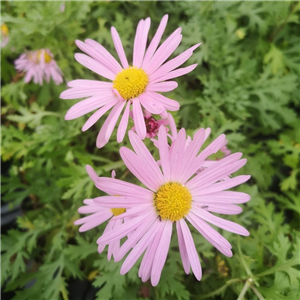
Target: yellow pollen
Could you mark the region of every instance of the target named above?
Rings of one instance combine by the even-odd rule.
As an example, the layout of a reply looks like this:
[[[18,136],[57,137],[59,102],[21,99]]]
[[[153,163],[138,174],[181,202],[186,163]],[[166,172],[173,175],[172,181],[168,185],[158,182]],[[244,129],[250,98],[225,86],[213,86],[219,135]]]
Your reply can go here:
[[[159,215],[162,219],[168,219],[172,221],[177,221],[183,218],[190,211],[192,202],[192,197],[188,189],[182,185],[178,183],[172,182],[168,182],[159,188],[155,195],[154,202],[156,210]]]
[[[113,88],[117,90],[123,99],[128,100],[134,98],[143,93],[149,81],[147,75],[143,69],[134,67],[130,67],[126,69],[125,69],[116,75],[116,76],[113,82]]]
[[[114,215],[115,216],[121,215],[122,214],[126,212],[126,209],[124,208],[112,208],[111,211]]]
[[[1,25],[1,32],[4,37],[7,37],[9,33],[9,30],[6,24],[5,23]]]
[[[44,53],[45,63],[49,63],[52,59],[52,58],[45,50]],[[42,53],[43,50],[38,50],[37,53],[38,60],[40,60]]]

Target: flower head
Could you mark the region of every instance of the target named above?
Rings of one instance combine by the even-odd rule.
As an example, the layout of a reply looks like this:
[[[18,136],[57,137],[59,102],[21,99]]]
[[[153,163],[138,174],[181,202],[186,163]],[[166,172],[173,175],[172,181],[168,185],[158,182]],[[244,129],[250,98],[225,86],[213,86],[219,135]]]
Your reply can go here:
[[[5,47],[7,44],[9,40],[9,31],[8,27],[4,22],[1,26],[1,38],[2,36],[1,43],[1,48]]]
[[[129,136],[133,151],[125,147],[120,148],[121,157],[128,168],[146,188],[141,187],[118,180],[110,179],[100,177],[96,180],[96,184],[99,189],[114,196],[96,197],[95,202],[107,207],[125,207],[126,211],[121,218],[130,218],[117,229],[104,234],[98,239],[98,243],[109,243],[131,234],[115,256],[115,260],[119,261],[131,250],[121,268],[121,274],[126,274],[145,251],[139,270],[139,276],[144,282],[150,278],[153,286],[158,284],[167,256],[172,233],[173,224],[176,226],[179,248],[185,273],[189,273],[191,268],[197,279],[201,279],[202,273],[198,254],[187,221],[198,230],[200,234],[222,253],[227,256],[232,256],[230,243],[207,223],[215,225],[225,230],[245,236],[249,235],[248,231],[240,225],[216,216],[211,213],[226,214],[239,214],[243,210],[235,204],[245,203],[251,198],[243,192],[225,191],[248,180],[250,176],[243,175],[232,178],[227,177],[246,164],[246,159],[241,159],[242,153],[232,154],[201,169],[208,157],[219,150],[225,140],[225,136],[221,135],[199,153],[200,149],[205,141],[207,130],[201,129],[196,132],[193,139],[186,145],[187,138],[184,128],[179,131],[177,138],[173,140],[170,146],[167,141],[167,132],[161,125],[158,136],[158,147],[160,158],[160,166],[155,160],[140,138],[134,132],[130,131]]]
[[[15,62],[16,69],[21,72],[25,72],[26,74],[24,80],[27,83],[33,78],[34,83],[42,85],[45,79],[47,83],[52,78],[57,85],[63,82],[62,73],[60,69],[54,59],[52,54],[49,49],[39,49],[41,50],[27,52],[21,55]]]
[[[134,118],[135,129],[142,140],[147,136],[147,129],[144,121],[143,108],[153,114],[157,114],[164,118],[167,118],[167,110],[174,111],[179,109],[179,103],[158,93],[173,91],[177,86],[176,81],[165,81],[181,76],[190,72],[195,68],[196,64],[183,68],[177,68],[190,58],[193,52],[200,44],[194,46],[172,59],[166,62],[179,45],[182,39],[181,28],[176,29],[159,47],[160,40],[167,24],[168,17],[166,14],[162,19],[155,35],[146,50],[148,33],[150,28],[150,18],[140,21],[137,27],[133,49],[133,61],[131,66],[128,62],[119,36],[115,28],[111,28],[112,38],[120,60],[121,64],[101,45],[94,40],[76,41],[77,46],[88,55],[76,53],[74,58],[83,65],[111,82],[107,82],[95,80],[75,80],[68,83],[69,89],[60,94],[62,99],[89,97],[70,108],[65,117],[66,120],[72,120],[95,110],[96,111],[87,121],[81,129],[85,131],[95,124],[106,112],[112,109],[104,123],[98,135],[96,144],[100,149],[107,143],[122,112],[124,110],[117,132],[117,141],[121,143],[126,132],[131,107]]]
[[[126,212],[126,208],[107,208],[96,202],[95,199],[86,199],[82,202],[86,205],[81,207],[78,210],[79,213],[86,214],[92,214],[82,218],[74,222],[75,225],[82,225],[79,229],[80,232],[84,232],[96,227],[110,219],[103,233],[105,233],[118,228],[123,222],[123,218],[119,218],[116,220],[113,219],[114,216],[119,216]],[[98,252],[102,253],[106,246],[108,244],[108,260],[110,260],[112,256],[115,256],[118,251],[120,246],[120,240],[116,240],[110,243],[98,243]],[[92,168],[91,166],[87,166],[86,169],[90,177],[96,184],[98,176]],[[116,174],[112,173],[112,178],[114,178]]]

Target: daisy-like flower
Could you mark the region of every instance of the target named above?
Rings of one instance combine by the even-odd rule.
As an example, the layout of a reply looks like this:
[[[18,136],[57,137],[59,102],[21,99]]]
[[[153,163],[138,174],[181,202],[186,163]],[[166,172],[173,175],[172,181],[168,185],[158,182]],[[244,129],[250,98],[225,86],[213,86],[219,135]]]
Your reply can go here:
[[[243,175],[231,178],[227,177],[238,170],[246,163],[246,159],[241,159],[242,153],[232,154],[214,163],[199,172],[208,157],[219,150],[225,139],[225,135],[221,135],[199,153],[205,139],[206,132],[203,128],[196,132],[193,138],[186,147],[186,134],[184,129],[180,130],[177,137],[169,148],[166,131],[161,125],[158,136],[158,146],[160,157],[160,167],[142,141],[133,131],[129,132],[130,141],[134,151],[122,146],[120,150],[121,157],[128,168],[145,187],[145,188],[117,180],[100,177],[95,181],[98,189],[117,196],[108,196],[98,197],[93,201],[109,208],[118,207],[123,207],[127,209],[121,218],[130,218],[115,230],[105,233],[98,239],[97,243],[109,243],[122,238],[130,233],[128,239],[123,243],[115,257],[115,261],[119,261],[131,250],[121,268],[121,274],[126,274],[145,251],[139,270],[139,276],[144,282],[150,278],[153,286],[158,284],[167,256],[171,238],[173,225],[176,226],[180,254],[185,272],[189,273],[191,268],[196,278],[200,281],[202,274],[201,267],[197,251],[187,221],[198,230],[200,234],[222,253],[228,257],[232,256],[231,245],[223,236],[207,223],[210,223],[228,231],[245,236],[249,235],[248,231],[240,225],[216,216],[211,213],[226,214],[231,215],[240,213],[242,209],[237,204],[246,202],[251,199],[248,194],[227,190],[248,180],[251,176]],[[224,176],[229,179],[223,180]]]
[[[60,69],[54,59],[52,54],[49,49],[39,49],[41,50],[27,52],[22,54],[15,62],[15,66],[18,71],[26,73],[24,80],[27,84],[32,78],[34,83],[42,85],[45,79],[47,83],[52,78],[56,85],[58,85],[63,82],[62,73]]]
[[[111,82],[107,82],[95,80],[75,80],[68,83],[69,89],[63,92],[60,97],[64,99],[88,98],[72,106],[66,114],[65,119],[70,120],[77,118],[97,109],[95,113],[89,118],[82,128],[83,132],[95,124],[106,112],[112,109],[99,132],[96,143],[98,148],[103,147],[109,140],[119,118],[124,108],[124,111],[117,132],[117,141],[121,143],[126,132],[129,114],[131,107],[133,112],[135,128],[140,138],[144,139],[147,133],[143,114],[143,107],[152,114],[158,114],[165,118],[168,110],[175,111],[179,109],[179,103],[160,94],[159,92],[168,92],[174,90],[177,86],[176,81],[165,81],[181,76],[190,72],[198,65],[196,64],[183,68],[177,68],[190,58],[193,52],[200,44],[194,46],[167,62],[166,61],[177,48],[182,39],[181,28],[176,29],[159,47],[160,40],[167,24],[168,17],[166,14],[162,19],[155,35],[146,50],[147,39],[150,26],[150,18],[142,20],[138,24],[134,41],[132,66],[128,62],[120,38],[115,28],[111,28],[112,38],[120,60],[121,64],[101,45],[94,40],[76,41],[77,46],[88,55],[76,53],[74,58],[83,65]]]
[[[9,31],[8,27],[4,22],[1,26],[1,48],[5,47],[7,44],[9,40]]]
[[[92,214],[82,218],[74,222],[74,225],[82,225],[79,229],[80,232],[84,232],[96,227],[109,220],[110,219],[104,231],[105,234],[110,231],[118,228],[123,222],[124,218],[113,219],[114,216],[118,216],[123,214],[127,210],[124,208],[114,208],[110,209],[106,207],[104,207],[93,199],[86,199],[82,202],[86,205],[79,208],[78,212],[82,214]],[[113,255],[114,258],[120,247],[120,240],[114,240],[113,242],[107,243],[98,243],[98,252],[102,253],[107,244],[108,246],[108,250],[107,257],[109,261]],[[91,166],[87,166],[86,169],[91,179],[95,182],[97,187],[97,180],[98,176]],[[118,180],[114,178],[115,174],[113,171],[112,176],[115,182],[118,182]],[[105,191],[109,194],[109,189]]]

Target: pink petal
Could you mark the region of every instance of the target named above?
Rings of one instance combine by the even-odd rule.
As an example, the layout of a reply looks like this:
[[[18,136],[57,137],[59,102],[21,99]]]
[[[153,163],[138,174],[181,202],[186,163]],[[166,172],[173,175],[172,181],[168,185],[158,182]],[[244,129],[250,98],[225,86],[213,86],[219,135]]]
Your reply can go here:
[[[133,131],[129,131],[129,136],[130,142],[134,150],[144,164],[147,165],[147,169],[150,170],[149,175],[155,178],[156,178],[156,182],[159,184],[163,182],[164,180],[162,173],[152,155],[149,151],[148,149],[138,136]]]
[[[197,64],[193,64],[193,65],[183,68],[180,68],[170,72],[164,75],[163,75],[153,82],[158,82],[167,80],[179,77],[191,72],[192,71],[197,67]]]
[[[217,213],[221,214],[232,215],[238,214],[242,212],[242,208],[236,205],[230,204],[222,204],[210,203],[206,205],[204,204],[200,204],[198,203],[197,205],[198,207],[208,211]]]
[[[110,222],[112,221],[108,222],[103,232],[103,234],[107,233],[108,232],[112,229],[115,224],[115,222]],[[105,246],[108,244],[98,244],[98,252],[101,253],[102,253],[105,248]]]
[[[193,200],[205,203],[211,203],[209,202],[218,203],[244,203],[250,200],[251,198],[248,194],[239,192],[229,191],[221,191],[223,192],[219,192],[207,194],[199,196],[193,197]]]
[[[148,97],[148,92],[144,92],[144,93],[138,96],[138,99],[143,107],[152,114],[159,114],[164,111],[165,111],[165,109],[161,104],[156,101],[155,102],[152,98]]]
[[[81,79],[78,79],[70,81],[67,83],[68,87],[79,88],[106,88],[104,87],[111,88],[112,90],[113,85],[111,82],[107,82],[96,80],[89,80]]]
[[[170,181],[171,176],[170,169],[170,161],[167,137],[166,131],[163,125],[159,128],[158,139],[158,147],[160,156],[160,160],[164,176],[166,182]]]
[[[190,264],[194,274],[196,278],[200,281],[202,276],[202,271],[198,254],[190,231],[184,219],[182,219],[178,221],[178,222],[181,228],[183,237],[187,252]]]
[[[172,226],[173,222],[169,221],[164,221],[165,225],[159,244],[156,251],[152,267],[151,274],[151,283],[154,287],[155,286],[157,285],[160,279],[162,270],[166,260],[170,244],[172,232]]]
[[[104,85],[99,87],[88,87],[82,88],[84,87],[75,88],[71,88],[61,93],[60,98],[63,99],[73,99],[86,97],[95,96],[104,96],[108,95],[109,96],[113,96],[112,89],[112,85],[110,82],[108,85]]]
[[[94,59],[84,54],[78,53],[76,53],[75,56],[74,56],[77,61],[89,69],[98,74],[102,76],[111,80],[114,80],[116,74],[115,74],[107,68],[98,62]]]
[[[97,122],[105,113],[115,105],[117,104],[119,100],[117,99],[116,99],[111,102],[112,103],[107,104],[100,109],[98,110],[91,116],[89,118],[85,123],[82,128],[82,130],[83,132],[87,130]]]
[[[148,91],[157,92],[168,92],[173,90],[177,88],[178,86],[177,82],[173,81],[164,82],[156,83],[152,83],[150,80],[150,83],[148,85],[146,90]]]
[[[112,95],[107,95],[103,97],[101,96],[93,96],[89,98],[83,100],[77,103],[70,108],[67,112],[65,116],[65,120],[71,120],[82,116],[98,108],[107,104],[109,104],[115,100],[115,97]]]
[[[177,130],[174,118],[173,117],[170,113],[168,113],[167,118],[169,122],[169,126],[171,131],[172,139],[176,139],[177,137]]]
[[[132,172],[132,174],[138,178],[146,187],[155,192],[159,188],[160,184],[161,183],[157,180],[158,179],[153,177],[150,169],[145,164],[134,152],[127,148],[123,146],[120,150],[120,155],[128,169]]]
[[[105,121],[97,137],[96,145],[98,148],[102,148],[108,141],[109,140],[115,126],[123,108],[125,104],[125,100],[124,102],[119,101],[114,107],[111,112],[107,119]]]
[[[169,98],[166,97],[158,93],[154,92],[147,91],[147,96],[149,96],[155,101],[162,105],[166,110],[172,111],[176,111],[178,110],[180,106],[178,102]]]
[[[151,75],[160,65],[164,63],[164,61],[168,59],[168,58],[176,49],[180,43],[182,39],[182,35],[180,34],[181,30],[181,28],[179,28],[173,32],[162,44],[157,50],[151,59],[149,63],[149,64],[145,70],[148,75]]]
[[[83,225],[79,228],[79,232],[84,232],[96,227],[97,226],[98,226],[109,219],[110,218],[112,214],[111,212],[105,212],[107,213],[100,212],[102,213],[97,213],[81,219],[75,224],[75,221],[74,223],[75,225],[79,225],[82,220],[85,220],[85,224]],[[91,219],[88,219],[89,218]]]
[[[205,210],[194,207],[193,209],[193,213],[194,213],[206,221],[223,229],[240,235],[247,236],[249,235],[249,233],[245,228],[240,225],[230,221],[226,220],[223,219],[213,215],[206,211]]]
[[[176,222],[177,235],[178,239],[179,250],[180,252],[181,258],[186,275],[190,273],[190,265],[188,256],[187,251],[186,245],[185,245],[183,233],[180,224],[180,222]]]
[[[91,39],[87,39],[85,40],[86,44],[87,44],[95,48],[95,50],[99,53],[98,58],[100,54],[102,56],[102,60],[101,60],[106,66],[111,68],[114,73],[116,74],[122,71],[122,68],[115,58],[100,44],[95,41]]]
[[[123,48],[121,40],[117,31],[114,27],[111,27],[111,33],[112,37],[115,47],[115,48],[120,59],[122,65],[124,69],[128,68],[129,67],[127,59]]]
[[[141,67],[145,52],[148,35],[148,33],[150,28],[150,24],[151,22],[149,17],[145,21],[141,20],[138,25],[134,42],[133,59],[133,65],[139,68]]]
[[[128,125],[129,113],[130,106],[130,102],[128,101],[125,108],[124,112],[119,125],[117,133],[117,142],[119,143],[123,141],[126,131]]]
[[[187,220],[200,232],[202,236],[224,255],[230,257],[232,256],[231,247],[230,243],[214,229],[201,219],[197,217],[193,214],[190,214],[186,216]]]
[[[138,99],[136,98],[137,99],[133,99],[133,118],[135,126],[136,131],[140,138],[143,139],[146,137],[146,127],[144,117],[140,103]]]
[[[149,62],[152,57],[158,46],[164,31],[167,24],[168,19],[168,15],[164,15],[154,36],[147,50],[143,61],[142,66],[143,69],[147,69]]]
[[[151,200],[142,197],[138,197],[122,196],[116,195],[118,196],[104,196],[98,197],[94,199],[96,203],[100,204],[102,207],[115,208],[123,207],[124,208],[130,208],[136,205],[148,203],[150,203],[154,200],[150,199]]]

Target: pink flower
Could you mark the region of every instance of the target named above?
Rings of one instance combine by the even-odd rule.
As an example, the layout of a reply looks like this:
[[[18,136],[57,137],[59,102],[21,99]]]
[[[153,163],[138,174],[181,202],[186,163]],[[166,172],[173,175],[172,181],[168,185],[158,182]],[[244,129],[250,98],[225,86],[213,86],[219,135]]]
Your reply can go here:
[[[95,199],[86,199],[83,201],[86,205],[79,208],[77,212],[84,214],[92,214],[74,222],[74,225],[82,225],[79,229],[80,232],[84,232],[96,227],[110,219],[104,231],[105,234],[111,230],[116,229],[122,224],[124,220],[123,218],[119,218],[115,220],[112,217],[121,215],[127,210],[123,208],[114,208],[110,209],[103,206],[95,201]],[[107,244],[108,246],[108,260],[110,260],[112,256],[116,257],[115,256],[118,251],[120,247],[120,243],[119,239],[109,243],[98,243],[98,252],[102,253]],[[85,168],[91,179],[95,182],[97,187],[97,175],[90,165]],[[114,171],[112,174],[112,178],[116,177]]]
[[[27,83],[33,78],[34,83],[42,85],[43,83],[43,78],[48,83],[52,77],[56,85],[58,85],[63,82],[62,73],[60,69],[54,59],[52,54],[49,49],[41,49],[36,51],[32,51],[22,54],[15,62],[16,69],[21,72],[25,72],[26,74],[24,80]]]
[[[9,40],[9,31],[8,27],[4,22],[1,26],[1,48],[5,47],[8,44]]]
[[[224,153],[224,156],[222,157],[225,157],[231,154],[231,151],[227,148],[227,144],[228,142],[226,139],[220,149],[220,151]]]
[[[143,108],[153,114],[158,114],[165,118],[168,110],[175,111],[179,109],[179,103],[160,94],[157,92],[168,92],[174,90],[177,86],[176,82],[167,80],[181,76],[190,72],[195,68],[196,64],[183,68],[177,68],[190,58],[193,52],[200,44],[194,46],[167,62],[166,61],[179,45],[182,39],[181,28],[176,29],[159,47],[160,40],[167,24],[168,17],[166,14],[161,21],[156,33],[146,51],[147,38],[150,27],[150,17],[139,22],[135,37],[133,51],[133,64],[129,65],[119,36],[115,28],[111,28],[112,38],[121,63],[121,66],[108,51],[94,40],[76,41],[77,46],[88,55],[76,53],[74,57],[77,61],[97,74],[110,80],[112,82],[107,82],[95,80],[75,80],[68,83],[69,89],[63,92],[60,97],[63,99],[88,98],[72,106],[66,114],[65,119],[70,120],[77,118],[97,109],[95,113],[88,119],[82,128],[83,132],[95,124],[106,112],[112,109],[108,117],[105,121],[98,135],[96,145],[101,149],[108,141],[124,108],[124,111],[117,132],[117,141],[121,142],[125,135],[128,123],[129,112],[132,107],[136,132],[143,140],[147,133],[143,113]]]
[[[126,274],[145,251],[139,270],[139,276],[144,282],[150,278],[153,286],[158,284],[167,256],[172,233],[173,224],[176,226],[179,248],[184,269],[187,274],[192,270],[196,278],[200,281],[202,274],[201,266],[196,248],[186,220],[198,230],[215,248],[228,257],[232,256],[230,243],[220,234],[206,223],[210,223],[223,229],[238,234],[246,236],[250,233],[241,226],[235,223],[216,216],[212,213],[229,215],[241,213],[242,209],[236,205],[250,200],[250,195],[241,192],[225,191],[248,180],[251,176],[245,175],[229,178],[224,182],[223,178],[237,171],[246,163],[246,159],[240,159],[243,153],[236,153],[228,156],[207,167],[197,175],[196,173],[204,164],[208,156],[218,151],[224,142],[225,135],[220,136],[198,154],[205,140],[205,129],[200,129],[195,134],[193,140],[186,146],[187,137],[184,129],[180,130],[177,137],[169,148],[166,131],[161,125],[158,136],[158,144],[161,169],[142,141],[134,132],[130,131],[129,136],[133,151],[125,147],[120,148],[121,157],[128,168],[146,188],[141,187],[118,180],[99,177],[96,181],[97,188],[114,196],[97,197],[94,201],[108,208],[117,207],[124,207],[127,211],[121,217],[131,218],[116,229],[104,234],[98,239],[98,243],[110,243],[124,237],[130,233],[128,239],[123,243],[115,257],[115,261],[119,261],[131,250],[121,268],[121,274]]]

